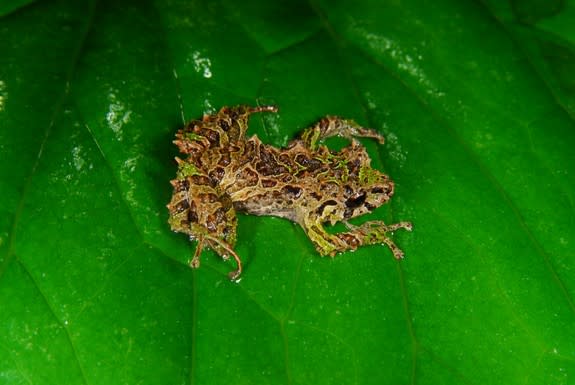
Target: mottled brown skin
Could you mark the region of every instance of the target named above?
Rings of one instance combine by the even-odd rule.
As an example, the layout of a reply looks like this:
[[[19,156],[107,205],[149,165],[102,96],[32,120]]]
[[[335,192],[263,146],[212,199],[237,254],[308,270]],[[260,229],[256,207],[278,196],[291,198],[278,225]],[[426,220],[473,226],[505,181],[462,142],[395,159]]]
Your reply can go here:
[[[332,256],[339,252],[355,249],[363,245],[385,243],[397,258],[403,258],[403,253],[386,234],[400,228],[411,230],[411,223],[405,222],[387,225],[380,221],[371,221],[358,226],[350,225],[347,220],[369,212],[387,202],[393,194],[394,186],[388,176],[370,167],[370,159],[364,148],[354,137],[370,137],[383,143],[383,137],[375,131],[361,127],[352,121],[328,116],[305,131],[285,148],[278,148],[262,143],[256,135],[246,139],[249,114],[263,111],[276,112],[277,108],[273,106],[254,107],[223,107],[217,114],[204,116],[202,120],[194,120],[178,132],[174,142],[185,156],[184,160],[176,158],[179,166],[177,178],[170,182],[175,189],[169,207],[170,215],[169,222],[173,231],[185,233],[199,244],[189,265],[198,267],[202,247],[210,247],[226,260],[232,255],[239,267],[229,275],[232,280],[238,280],[242,270],[241,260],[233,249],[236,241],[236,211],[257,215],[271,215],[285,218],[300,224],[320,254]],[[350,145],[335,153],[319,142],[330,136],[341,136],[350,140]],[[323,223],[345,222],[349,231],[333,234],[326,233]]]

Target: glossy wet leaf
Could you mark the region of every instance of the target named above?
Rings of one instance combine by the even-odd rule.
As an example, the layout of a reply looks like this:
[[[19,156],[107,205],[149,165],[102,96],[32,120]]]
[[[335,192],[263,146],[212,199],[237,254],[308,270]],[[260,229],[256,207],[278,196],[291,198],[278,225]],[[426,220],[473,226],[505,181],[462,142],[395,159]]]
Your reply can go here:
[[[256,1],[239,6],[237,2],[82,2],[64,1],[8,2],[0,12],[0,226],[0,383],[150,384],[309,383],[404,384],[568,384],[575,374],[574,240],[575,132],[573,121],[573,4],[534,2],[384,2],[378,1],[272,2]],[[410,219],[415,232],[394,234],[408,258],[398,263],[384,247],[368,247],[330,259],[319,259],[301,229],[283,219],[240,216],[237,249],[246,265],[241,283],[230,283],[225,275],[233,266],[205,252],[200,270],[191,271],[185,264],[194,248],[183,236],[169,232],[166,206],[172,190],[168,182],[175,174],[173,134],[186,121],[227,104],[279,104],[280,114],[254,117],[252,131],[266,142],[282,146],[302,128],[328,113],[349,117],[386,134],[386,145],[365,142],[376,166],[396,180],[396,197],[371,216],[390,221]]]

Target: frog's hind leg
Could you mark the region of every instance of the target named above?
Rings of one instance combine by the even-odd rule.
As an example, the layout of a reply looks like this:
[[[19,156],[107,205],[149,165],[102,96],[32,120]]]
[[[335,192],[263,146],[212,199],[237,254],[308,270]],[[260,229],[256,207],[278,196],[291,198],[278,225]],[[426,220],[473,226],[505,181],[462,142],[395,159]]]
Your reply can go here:
[[[324,139],[335,136],[343,137],[350,140],[354,137],[362,137],[373,138],[383,145],[384,141],[384,137],[373,129],[364,128],[354,121],[333,116],[327,116],[319,121],[314,125],[304,130],[300,136],[306,146],[312,150],[316,150],[318,143]]]
[[[208,115],[204,117],[204,120],[215,120],[215,125],[221,128],[223,132],[220,132],[220,135],[225,134],[230,142],[235,142],[244,140],[248,127],[248,121],[251,114],[262,112],[278,112],[277,106],[269,105],[253,107],[242,105],[232,107],[223,107],[216,116]]]
[[[204,237],[201,237],[198,241],[194,254],[191,261],[189,262],[189,266],[193,268],[199,268],[200,266],[200,256],[204,246]]]
[[[230,254],[236,262],[237,266],[237,270],[231,271],[228,275],[229,279],[233,281],[237,281],[240,276],[242,272],[242,263],[240,258],[238,255],[228,243],[219,238],[210,236],[206,236],[211,248],[217,252],[225,260],[229,259]]]
[[[237,265],[237,269],[229,273],[228,276],[233,282],[238,279],[242,272],[242,262],[238,255],[228,243],[223,240],[213,236],[207,235],[199,237],[193,257],[189,264],[193,268],[199,268],[200,264],[200,256],[206,241],[210,248],[214,250],[225,260],[229,259],[230,254],[233,257]]]
[[[233,249],[236,242],[237,217],[230,197],[209,185],[207,176],[194,174],[177,180],[173,180],[174,193],[168,207],[170,214],[169,222],[173,231],[184,233],[188,235],[190,240],[198,242],[193,256],[190,262],[190,267],[197,268],[200,264],[200,256],[204,248],[209,247],[225,260],[233,255],[238,267],[229,276],[236,281],[242,270],[240,259]]]

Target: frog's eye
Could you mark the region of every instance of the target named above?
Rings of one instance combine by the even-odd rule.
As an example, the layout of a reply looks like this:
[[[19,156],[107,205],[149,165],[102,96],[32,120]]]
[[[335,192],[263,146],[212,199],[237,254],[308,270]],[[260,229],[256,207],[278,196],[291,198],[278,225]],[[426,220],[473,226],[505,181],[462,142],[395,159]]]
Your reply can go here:
[[[348,198],[345,202],[345,204],[347,208],[354,209],[362,205],[365,201],[367,196],[366,192],[362,192],[361,194],[357,196],[352,198]]]
[[[393,188],[392,184],[388,183],[384,183],[386,184],[372,188],[371,191],[372,194],[383,194],[390,195],[392,192]]]

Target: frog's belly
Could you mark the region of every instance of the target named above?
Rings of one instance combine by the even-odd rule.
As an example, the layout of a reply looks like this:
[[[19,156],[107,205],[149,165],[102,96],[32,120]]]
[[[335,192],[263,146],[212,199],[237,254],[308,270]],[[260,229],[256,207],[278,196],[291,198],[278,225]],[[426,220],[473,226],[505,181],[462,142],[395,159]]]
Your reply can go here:
[[[296,202],[292,201],[278,199],[273,197],[273,194],[264,194],[252,197],[250,199],[234,202],[233,204],[236,211],[259,216],[273,216],[285,218],[295,222],[297,222],[298,205]]]

